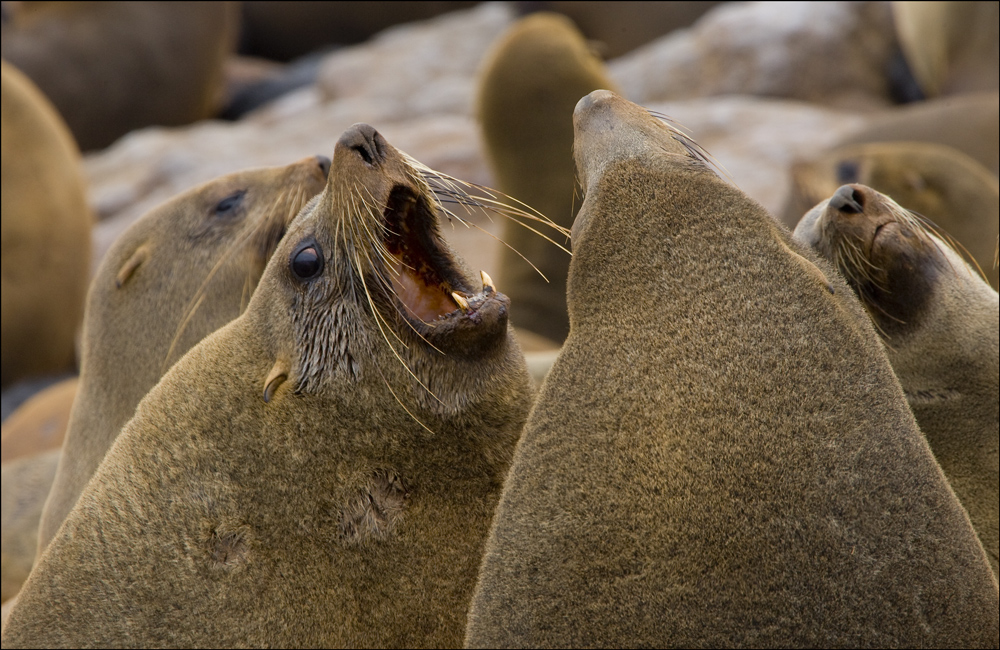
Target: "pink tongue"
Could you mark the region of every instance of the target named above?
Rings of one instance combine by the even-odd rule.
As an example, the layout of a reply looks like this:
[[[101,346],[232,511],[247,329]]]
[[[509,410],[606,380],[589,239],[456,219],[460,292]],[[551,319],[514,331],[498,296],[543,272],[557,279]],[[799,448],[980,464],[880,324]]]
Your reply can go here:
[[[399,264],[396,269],[397,273],[392,278],[393,288],[397,296],[403,303],[412,315],[425,322],[430,322],[441,316],[456,310],[458,306],[450,296],[436,287],[429,287],[415,274],[408,268]]]

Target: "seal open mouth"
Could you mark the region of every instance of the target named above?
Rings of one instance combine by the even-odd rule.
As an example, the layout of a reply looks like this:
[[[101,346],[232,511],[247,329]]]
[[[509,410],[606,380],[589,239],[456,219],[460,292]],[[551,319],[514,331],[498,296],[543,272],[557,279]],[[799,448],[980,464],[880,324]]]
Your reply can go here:
[[[391,261],[390,273],[394,293],[404,308],[403,313],[412,324],[422,329],[435,326],[438,322],[466,318],[478,323],[478,310],[487,301],[496,295],[496,289],[489,275],[481,271],[482,287],[478,292],[474,292],[441,243],[436,232],[436,216],[425,198],[416,195],[410,187],[396,185],[390,193],[384,212],[384,244]]]

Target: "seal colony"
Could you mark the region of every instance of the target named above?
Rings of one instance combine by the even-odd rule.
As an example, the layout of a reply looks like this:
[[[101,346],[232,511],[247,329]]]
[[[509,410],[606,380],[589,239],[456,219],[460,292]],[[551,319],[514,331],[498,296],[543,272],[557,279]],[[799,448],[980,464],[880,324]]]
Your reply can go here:
[[[929,225],[887,196],[861,184],[845,185],[803,217],[793,234],[837,266],[863,304],[884,342],[886,352],[920,427],[959,500],[965,506],[997,576],[1000,532],[998,528],[1000,416],[1000,300],[997,293]]]
[[[309,157],[287,166],[246,170],[214,179],[177,196],[143,216],[119,238],[102,261],[88,294],[82,339],[80,385],[70,415],[62,459],[39,526],[39,555],[54,535],[125,424],[134,415],[137,404],[183,354],[210,333],[237,317],[242,312],[288,225],[306,203],[324,189],[330,162],[326,157]]]
[[[998,639],[998,586],[965,512],[947,484],[909,410],[870,321],[835,269],[795,241],[761,207],[711,172],[695,145],[644,110],[604,90],[581,99],[575,110],[575,159],[586,196],[573,227],[574,253],[567,286],[571,332],[533,407],[498,504],[470,612],[466,642],[470,647],[861,646],[996,646]]]
[[[144,398],[22,589],[2,635],[4,648],[28,645],[458,646],[488,526],[530,399],[529,376],[508,323],[508,300],[484,273],[474,277],[438,235],[439,193],[459,203],[476,203],[454,180],[431,171],[389,145],[371,126],[358,124],[338,139],[327,187],[298,216],[274,253],[244,314],[191,349]]]

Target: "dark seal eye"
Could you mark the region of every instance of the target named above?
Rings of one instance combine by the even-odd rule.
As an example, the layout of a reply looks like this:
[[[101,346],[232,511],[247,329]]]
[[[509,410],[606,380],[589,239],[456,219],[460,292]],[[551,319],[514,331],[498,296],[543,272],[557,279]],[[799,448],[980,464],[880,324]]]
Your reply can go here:
[[[290,261],[290,269],[299,281],[305,281],[310,280],[318,276],[323,271],[324,261],[319,246],[313,242],[309,242],[298,248],[292,255]]]
[[[858,182],[859,172],[859,166],[857,162],[848,160],[846,160],[839,163],[836,170],[837,178],[837,182],[843,185],[844,184],[854,183]]]
[[[223,216],[229,214],[239,206],[247,190],[241,190],[234,193],[221,200],[215,207],[213,211],[215,216]]]

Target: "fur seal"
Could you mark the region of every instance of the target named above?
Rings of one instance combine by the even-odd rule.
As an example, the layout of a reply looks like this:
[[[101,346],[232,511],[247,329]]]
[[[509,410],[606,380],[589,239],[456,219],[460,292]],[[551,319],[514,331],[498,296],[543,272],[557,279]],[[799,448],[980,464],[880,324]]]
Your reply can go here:
[[[0,598],[4,603],[15,596],[30,573],[35,555],[40,515],[55,474],[61,450],[55,449],[40,454],[18,458],[2,464],[2,513],[0,531],[2,554],[0,581]]]
[[[1000,413],[1000,301],[997,294],[954,250],[891,198],[861,184],[845,185],[803,217],[793,235],[835,264],[859,297],[885,343],[886,352],[919,425],[953,489],[967,510],[997,576],[1000,530],[998,526]]]
[[[970,157],[947,146],[920,142],[885,142],[837,147],[814,160],[795,163],[792,168],[792,192],[786,204],[783,221],[792,228],[814,206],[832,195],[845,183],[861,183],[893,198],[896,202],[928,218],[962,245],[985,272],[989,283],[996,289],[1000,276],[993,264],[995,243],[1000,232],[1000,186],[996,176]]]
[[[574,113],[576,162],[586,196],[573,228],[574,255],[567,284],[571,333],[542,388],[521,437],[492,527],[470,612],[466,645],[473,647],[626,647],[996,645],[998,640],[998,586],[966,514],[948,486],[916,424],[869,320],[835,269],[790,236],[763,208],[709,170],[694,144],[644,110],[603,89],[581,99]]]
[[[83,150],[101,149],[131,130],[150,125],[178,126],[210,117],[220,108],[223,95],[223,64],[235,46],[239,23],[239,2],[140,2],[24,2],[4,22],[2,34],[2,56],[32,79],[59,110]]]
[[[477,111],[487,155],[498,188],[569,228],[574,220],[575,177],[572,156],[572,110],[580,97],[596,89],[612,87],[601,60],[590,51],[585,40],[568,17],[551,13],[535,13],[514,23],[496,42],[481,68],[477,93]],[[502,238],[512,247],[502,249],[499,278],[514,304],[513,322],[517,326],[544,336],[559,344],[565,339],[569,326],[565,303],[565,285],[570,259],[534,233],[513,222],[506,223]]]
[[[524,359],[508,324],[508,298],[497,292],[487,274],[471,275],[439,235],[437,211],[443,209],[431,187],[443,178],[392,147],[373,127],[358,123],[338,138],[326,190],[305,207],[281,241],[243,315],[192,348],[144,398],[19,594],[3,633],[2,645],[281,646],[456,646],[460,643],[483,544],[510,458],[530,404],[530,385]],[[438,189],[457,198],[451,179]]]
[[[91,212],[87,204],[78,148],[57,112],[30,80],[5,62],[0,62],[2,153],[0,160],[0,184],[2,188],[2,262],[2,314],[0,384],[5,388],[21,378],[56,374],[75,368],[75,336],[82,317],[90,257]]]
[[[5,463],[19,457],[30,456],[50,450],[61,448],[68,423],[69,416],[78,386],[78,378],[72,377],[55,384],[34,395],[16,410],[2,426],[0,438],[0,462]]]
[[[310,157],[284,167],[253,169],[226,175],[178,195],[141,218],[118,239],[101,262],[89,292],[83,334],[79,392],[70,415],[63,456],[40,526],[39,550],[44,550],[142,397],[181,356],[196,343],[241,313],[287,226],[309,199],[323,191],[330,162],[326,157]]]

